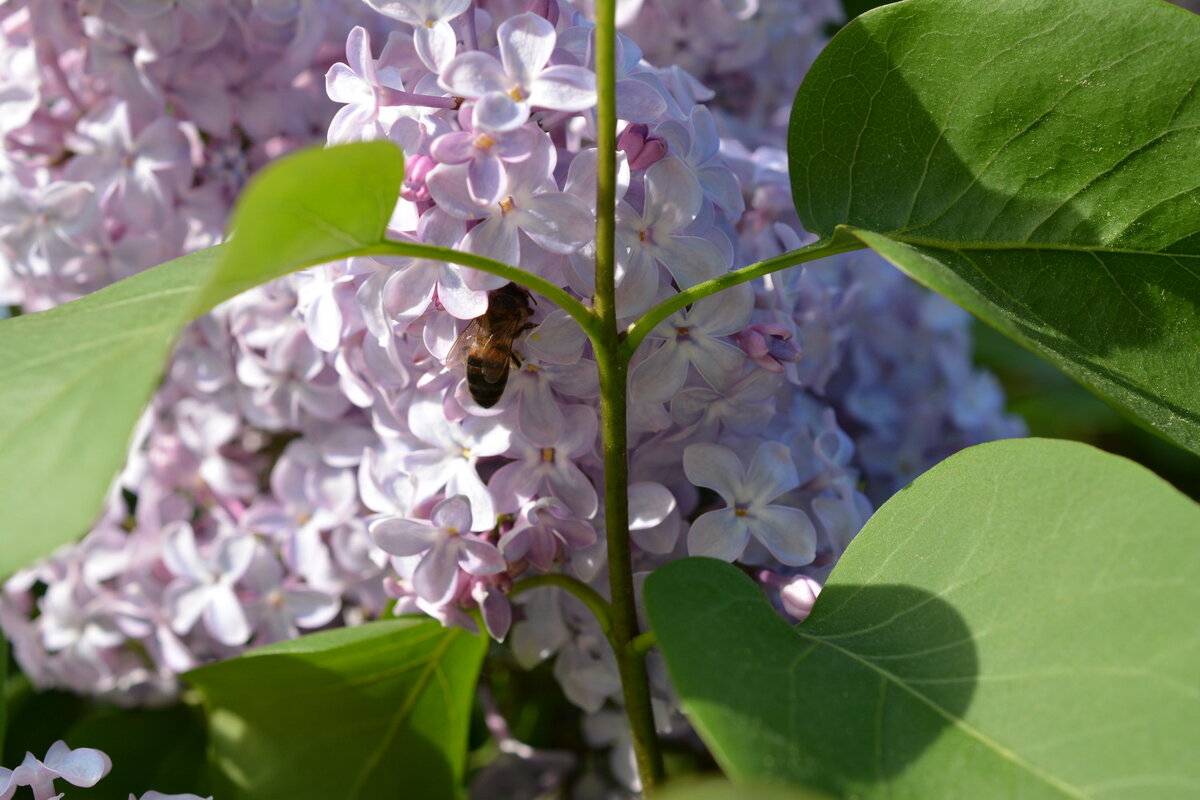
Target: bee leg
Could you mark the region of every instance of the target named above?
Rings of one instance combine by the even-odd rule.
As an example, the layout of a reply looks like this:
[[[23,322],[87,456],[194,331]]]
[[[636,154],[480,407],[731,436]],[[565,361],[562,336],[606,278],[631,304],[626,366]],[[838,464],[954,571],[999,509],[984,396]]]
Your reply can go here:
[[[523,359],[517,351],[513,350],[510,352],[509,357],[513,367],[519,369],[522,365]]]

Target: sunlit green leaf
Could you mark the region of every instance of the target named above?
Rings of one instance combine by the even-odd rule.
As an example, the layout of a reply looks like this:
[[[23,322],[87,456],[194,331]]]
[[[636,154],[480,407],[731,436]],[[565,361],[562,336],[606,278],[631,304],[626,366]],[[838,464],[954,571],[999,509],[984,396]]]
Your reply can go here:
[[[1012,440],[973,447],[941,463],[885,504],[870,520],[835,568],[808,621],[794,628],[775,615],[754,583],[730,564],[689,558],[653,572],[645,587],[647,610],[684,708],[728,775],[738,781],[784,780],[856,798],[1110,798],[1158,800],[1196,797],[1200,777],[1200,631],[1195,624],[1200,570],[1200,507],[1139,466],[1081,444],[1046,440]]]
[[[310,635],[195,670],[185,677],[203,693],[210,720],[210,750],[222,783],[216,794],[226,799],[285,800],[304,797],[360,800],[400,796],[414,800],[451,800],[459,793],[465,760],[468,722],[475,686],[487,639],[430,620],[405,618]]]
[[[918,280],[938,290],[1185,446],[1200,453],[1200,162],[1200,93],[1200,17],[1157,0],[909,0],[871,11],[843,29],[815,63],[795,99],[789,145],[794,200],[805,226],[818,234],[856,237]]]
[[[134,423],[159,381],[165,361],[181,328],[197,314],[245,289],[305,265],[327,261],[382,240],[403,174],[403,155],[389,142],[375,142],[302,152],[267,167],[251,185],[234,213],[238,234],[232,243],[190,255],[141,273],[81,299],[47,311],[0,321],[0,476],[0,575],[5,575],[83,533],[94,518],[126,451]]]

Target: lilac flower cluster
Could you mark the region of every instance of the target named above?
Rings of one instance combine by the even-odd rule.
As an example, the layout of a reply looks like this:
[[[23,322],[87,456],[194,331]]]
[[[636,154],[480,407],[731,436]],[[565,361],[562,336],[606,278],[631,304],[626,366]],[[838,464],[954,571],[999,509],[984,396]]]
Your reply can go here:
[[[328,123],[331,110],[319,78],[330,62],[330,44],[344,36],[354,18],[367,19],[354,0],[215,0],[147,2],[143,0],[13,0],[0,7],[0,133],[5,145],[0,163],[0,304],[37,310],[69,300],[148,267],[219,241],[231,202],[249,174],[270,159],[315,139]]]
[[[55,780],[64,780],[74,786],[90,788],[109,773],[112,766],[111,760],[104,752],[91,748],[70,748],[60,739],[51,745],[44,759],[39,759],[27,752],[23,761],[16,769],[0,768],[0,800],[10,800],[20,786],[29,786],[34,800],[60,800],[66,793],[55,793]],[[194,794],[178,794],[168,795],[152,790],[137,798],[132,793],[129,800],[205,800]]]
[[[627,735],[608,723],[621,688],[604,632],[579,601],[554,587],[509,594],[524,576],[562,571],[606,593],[596,367],[587,340],[571,318],[542,300],[516,325],[506,389],[495,406],[477,402],[464,375],[462,344],[506,281],[449,263],[397,258],[358,258],[305,271],[238,297],[190,328],[150,409],[102,522],[78,545],[16,575],[5,584],[0,613],[23,669],[40,685],[64,685],[129,701],[170,695],[178,671],[298,632],[378,616],[388,603],[473,629],[472,609],[524,666],[550,660],[568,698],[589,713],[593,744],[607,746]],[[878,501],[960,446],[1020,432],[991,377],[972,368],[966,317],[904,281],[872,255],[854,254],[768,277],[700,301],[660,323],[634,358],[629,379],[630,524],[639,573],[691,553],[745,564],[789,614],[802,619],[827,573]],[[345,37],[345,59],[327,70],[325,90],[341,106],[324,135],[330,143],[388,138],[406,153],[406,177],[389,229],[395,238],[455,248],[514,264],[586,300],[593,294],[596,167],[592,30],[581,1],[366,0],[377,16]],[[836,10],[827,2],[734,3],[646,0],[622,5],[627,29],[658,43],[648,59],[633,39],[621,37],[618,58],[617,316],[623,325],[676,291],[806,242],[788,195],[785,158],[768,137],[738,142],[735,116],[703,105],[713,94],[679,65],[660,32],[684,20],[687,35],[719,37],[720,43],[686,47],[687,67],[703,77],[733,75],[752,84],[753,115],[777,116],[776,86],[800,75],[809,51]],[[11,286],[43,286],[30,275],[64,276],[55,248],[82,240],[58,224],[13,258]],[[55,188],[54,202],[156,203],[173,161],[109,190]],[[656,677],[664,730],[673,724],[665,677]],[[188,225],[213,236],[216,205]],[[162,12],[181,19],[209,7],[200,2]],[[501,341],[489,356],[507,367],[510,341]]]

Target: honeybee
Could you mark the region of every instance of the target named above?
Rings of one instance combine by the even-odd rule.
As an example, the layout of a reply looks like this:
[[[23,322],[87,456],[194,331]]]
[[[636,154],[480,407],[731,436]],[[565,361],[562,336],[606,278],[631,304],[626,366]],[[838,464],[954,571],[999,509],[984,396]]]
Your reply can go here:
[[[504,391],[510,366],[519,366],[521,360],[512,350],[513,343],[520,334],[535,326],[528,321],[533,312],[533,298],[527,290],[511,282],[500,288],[489,292],[489,305],[485,314],[472,320],[455,343],[454,350],[465,364],[467,385],[473,399],[481,407],[490,408],[498,402]]]

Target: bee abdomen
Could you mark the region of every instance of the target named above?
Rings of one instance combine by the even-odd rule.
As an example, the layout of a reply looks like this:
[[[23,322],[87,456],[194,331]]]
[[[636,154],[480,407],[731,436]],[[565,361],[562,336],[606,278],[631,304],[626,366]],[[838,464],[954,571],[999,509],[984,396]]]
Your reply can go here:
[[[507,381],[507,369],[501,372],[495,381],[489,380],[487,373],[495,368],[495,364],[472,355],[468,354],[465,360],[467,384],[471,395],[477,404],[484,408],[491,408],[498,402],[503,394]]]

